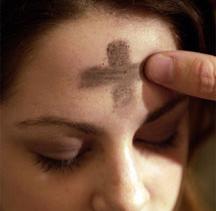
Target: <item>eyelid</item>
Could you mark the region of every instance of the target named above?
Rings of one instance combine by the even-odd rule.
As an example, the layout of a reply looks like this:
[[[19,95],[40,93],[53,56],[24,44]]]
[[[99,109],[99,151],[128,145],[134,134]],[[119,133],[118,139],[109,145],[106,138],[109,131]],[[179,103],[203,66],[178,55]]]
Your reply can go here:
[[[184,101],[179,104],[172,110],[166,113],[153,121],[148,122],[148,121],[143,124],[144,125],[151,125],[155,123],[160,122],[164,120],[169,120],[169,118],[172,119],[172,118],[176,118],[176,119],[184,115],[184,114],[188,109],[188,101]]]
[[[159,121],[150,124],[144,125],[141,127],[139,129],[136,133],[135,137],[144,137],[147,139],[152,139],[159,140],[165,138],[170,134],[178,129],[181,123],[182,118],[172,118],[174,119],[169,119],[162,121],[157,120]]]
[[[42,156],[47,157],[51,159],[62,160],[66,160],[71,159],[75,157],[77,157],[81,150],[81,146],[80,148],[75,149],[71,150],[73,149],[66,151],[61,151],[49,152],[45,152],[41,153],[40,151],[40,153]]]
[[[72,157],[80,151],[84,146],[85,145],[84,140],[77,138],[57,138],[54,140],[55,139],[46,138],[42,138],[44,139],[39,139],[29,140],[27,146],[31,152],[36,153],[58,159],[60,158],[63,159],[67,159]]]
[[[37,153],[34,153],[34,157],[35,163],[36,165],[40,164],[39,165],[44,172],[49,172],[47,171],[53,170],[61,172],[65,172],[69,170],[74,170],[74,168],[79,167],[82,162],[86,160],[85,159],[89,152],[91,152],[91,148],[89,147],[82,147],[84,148],[80,149],[78,153],[72,157],[66,158],[55,158],[51,156],[51,157]]]
[[[159,141],[145,140],[142,141],[146,146],[154,149],[155,150],[161,150],[159,151],[164,150],[177,148],[176,147],[178,144],[178,140],[177,142],[179,134],[178,131],[174,131],[174,132],[169,135],[169,136],[164,139],[162,139]]]

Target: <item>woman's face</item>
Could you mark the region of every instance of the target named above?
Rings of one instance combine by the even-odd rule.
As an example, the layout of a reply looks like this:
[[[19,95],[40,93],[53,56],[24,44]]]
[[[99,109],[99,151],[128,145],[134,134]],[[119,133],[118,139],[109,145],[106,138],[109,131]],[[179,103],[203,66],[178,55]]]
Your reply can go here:
[[[186,104],[178,95],[153,84],[147,81],[142,74],[146,58],[154,52],[177,49],[174,37],[166,23],[153,17],[138,18],[126,17],[116,17],[106,14],[92,12],[76,21],[68,21],[60,24],[42,36],[35,43],[32,51],[20,67],[13,96],[1,108],[2,121],[1,160],[0,180],[3,194],[1,204],[2,210],[7,211],[114,211],[170,211],[174,209],[180,190],[184,167],[186,162],[188,141],[187,137]]]

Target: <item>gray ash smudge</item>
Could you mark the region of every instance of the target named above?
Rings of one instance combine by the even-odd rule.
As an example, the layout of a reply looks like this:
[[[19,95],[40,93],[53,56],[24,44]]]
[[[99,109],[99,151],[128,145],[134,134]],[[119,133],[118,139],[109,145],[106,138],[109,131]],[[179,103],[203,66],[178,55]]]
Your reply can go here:
[[[118,40],[120,41],[113,41],[113,42],[108,44],[107,50],[108,62],[111,67],[116,68],[122,68],[126,70],[127,70],[126,67],[129,66],[130,66],[129,47],[129,45],[124,41]]]
[[[117,107],[129,104],[129,103],[133,96],[133,92],[131,86],[127,87],[124,85],[120,85],[113,90],[112,95],[115,103],[115,107]]]
[[[132,100],[133,96],[132,86],[135,80],[140,80],[138,69],[139,71],[139,64],[132,64],[130,60],[129,49],[130,51],[127,41],[117,40],[108,44],[107,49],[107,54],[109,67],[101,67],[97,66],[86,69],[81,75],[80,88],[93,88],[107,85],[114,84],[113,88],[112,93],[113,100],[115,104],[115,108],[127,105]]]
[[[103,68],[103,69],[99,67],[93,67],[89,69],[82,74],[82,80],[80,86],[82,88],[91,88],[100,86],[107,85],[117,82],[118,82],[122,79],[125,74],[125,71],[118,71],[118,73],[115,69],[109,68]]]

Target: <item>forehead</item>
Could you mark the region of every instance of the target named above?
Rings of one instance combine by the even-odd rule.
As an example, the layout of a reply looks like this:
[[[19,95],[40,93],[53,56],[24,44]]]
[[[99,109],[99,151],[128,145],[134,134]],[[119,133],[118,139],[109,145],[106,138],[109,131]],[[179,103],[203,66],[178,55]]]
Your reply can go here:
[[[154,17],[137,18],[139,17],[115,17],[105,14],[98,13],[96,14],[92,13],[75,21],[66,21],[54,27],[48,31],[34,44],[32,54],[22,66],[18,84],[19,84],[17,98],[21,97],[22,101],[21,107],[27,106],[31,114],[36,104],[38,113],[41,107],[44,112],[48,112],[60,109],[64,110],[64,112],[70,108],[81,110],[85,113],[89,114],[91,109],[93,113],[92,106],[96,102],[100,102],[104,109],[100,111],[104,114],[111,103],[108,97],[110,95],[106,89],[97,89],[97,96],[95,91],[79,91],[78,84],[80,80],[80,76],[87,68],[96,67],[105,68],[113,65],[112,62],[116,60],[111,57],[119,53],[116,50],[116,45],[123,56],[123,61],[132,64],[140,64],[144,61],[146,57],[155,52],[159,51],[176,49],[176,46],[173,34],[170,30],[168,24]],[[146,86],[146,96],[151,102],[155,101],[152,97],[158,95],[154,90]],[[141,95],[139,88],[141,84],[137,84],[136,91],[137,95]],[[156,100],[156,105],[161,104]],[[126,78],[130,81],[130,76]],[[102,101],[97,99],[103,99]]]
[[[77,70],[81,67],[90,66],[107,63],[107,51],[106,53],[107,46],[115,40],[119,40],[119,39],[127,41],[130,47],[130,55],[131,59],[134,63],[139,62],[144,58],[154,52],[162,50],[169,50],[175,48],[176,45],[172,31],[170,29],[168,24],[158,18],[154,17],[116,17],[106,14],[96,13],[93,12],[75,21],[66,21],[53,28],[41,38],[39,42],[36,42],[35,53],[41,60],[43,56],[47,56],[51,61],[52,59],[61,65],[64,63],[69,64],[73,63]],[[47,58],[45,63],[48,63]]]
[[[66,77],[70,80],[76,80],[80,73],[87,68],[94,66],[106,66],[110,63],[110,59],[112,56],[107,49],[112,49],[111,44],[118,40],[124,41],[126,48],[124,55],[128,54],[131,63],[140,63],[144,61],[146,57],[155,52],[166,50],[172,50],[176,48],[176,45],[173,34],[167,23],[155,17],[117,17],[107,14],[95,13],[93,12],[75,21],[66,21],[54,27],[46,33],[43,34],[33,47],[33,51],[31,55],[31,67],[32,71],[30,72],[28,67],[26,72],[33,76],[34,72],[34,69],[46,69],[46,71],[37,71],[37,75],[43,74],[42,79],[50,78],[50,76],[57,77],[59,82],[61,77]],[[109,50],[113,52],[119,53],[123,50],[117,51]],[[24,69],[25,69],[26,64],[24,64]],[[23,74],[25,70],[22,70]]]

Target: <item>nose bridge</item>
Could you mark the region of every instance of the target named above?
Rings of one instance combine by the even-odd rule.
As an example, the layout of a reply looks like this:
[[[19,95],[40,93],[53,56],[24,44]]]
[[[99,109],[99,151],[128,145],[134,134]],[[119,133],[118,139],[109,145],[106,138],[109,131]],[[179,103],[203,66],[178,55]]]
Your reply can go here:
[[[141,211],[143,208],[149,197],[149,194],[142,181],[142,179],[138,173],[139,169],[135,164],[135,162],[133,154],[128,147],[117,149],[115,154],[112,154],[110,160],[106,161],[106,165],[104,165],[104,184],[102,194],[96,199],[100,202],[98,206],[102,208],[97,211],[105,210],[122,211]]]
[[[134,157],[128,148],[129,147],[126,147],[123,149],[118,150],[117,155],[112,157],[114,158],[111,160],[110,161],[110,178],[113,188],[118,187],[122,189],[128,189],[127,192],[129,191],[130,192],[135,190],[137,184],[141,182],[138,173],[136,163],[134,159]]]

